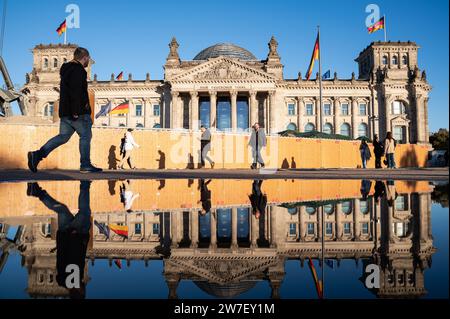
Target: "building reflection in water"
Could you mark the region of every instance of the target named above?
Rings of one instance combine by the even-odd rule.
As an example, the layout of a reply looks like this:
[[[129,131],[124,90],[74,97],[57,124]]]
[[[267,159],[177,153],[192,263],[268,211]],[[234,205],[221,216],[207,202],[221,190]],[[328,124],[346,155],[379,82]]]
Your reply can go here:
[[[121,183],[93,182],[91,189],[92,226],[86,258],[93,264],[100,259],[108,259],[110,267],[116,259],[126,260],[129,266],[131,260],[162,260],[164,277],[169,289],[169,298],[177,298],[177,288],[181,280],[192,280],[200,289],[215,297],[236,297],[249,290],[261,281],[268,281],[272,298],[280,298],[279,290],[285,277],[285,261],[292,260],[318,259],[322,257],[321,238],[325,240],[324,259],[339,261],[346,259],[361,260],[364,265],[374,263],[381,267],[381,287],[373,292],[379,298],[404,297],[418,297],[426,295],[424,272],[430,265],[434,249],[431,231],[431,193],[433,189],[427,182],[373,181],[314,181],[300,180],[290,181],[202,180],[194,181],[196,187],[186,187],[185,180],[167,180],[163,189],[159,180],[134,180],[133,191],[142,195],[134,200],[132,211],[120,202],[120,190],[114,191],[110,187],[120,187]],[[59,218],[33,197],[26,196],[25,184],[10,184],[4,202],[7,206],[0,216],[2,247],[1,268],[6,262],[8,250],[18,248],[22,256],[22,265],[28,269],[28,294],[33,297],[69,296],[67,290],[56,283],[56,237]],[[44,189],[67,207],[72,213],[76,213],[75,191],[77,184],[72,182],[40,183]],[[5,238],[8,229],[21,224],[20,232],[13,241]],[[86,264],[84,279],[88,286],[90,265]],[[364,274],[355,274],[355,280],[364,278]]]

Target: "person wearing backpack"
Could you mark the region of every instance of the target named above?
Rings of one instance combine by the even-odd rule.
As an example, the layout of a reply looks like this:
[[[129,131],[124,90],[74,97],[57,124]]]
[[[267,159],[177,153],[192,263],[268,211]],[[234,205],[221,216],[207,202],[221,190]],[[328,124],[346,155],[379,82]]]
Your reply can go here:
[[[132,169],[136,169],[136,167],[132,165],[132,160],[131,158],[132,152],[134,148],[138,148],[140,147],[135,141],[131,132],[134,130],[130,127],[125,134],[125,140],[123,148],[124,150],[124,156],[118,166],[119,169],[124,169],[123,165],[124,165],[125,162],[128,162],[129,167]]]
[[[368,145],[365,139],[364,138],[361,142],[360,149],[359,147],[362,161],[362,168],[365,169],[366,169],[367,165],[367,161],[370,160],[371,156],[371,153]]]

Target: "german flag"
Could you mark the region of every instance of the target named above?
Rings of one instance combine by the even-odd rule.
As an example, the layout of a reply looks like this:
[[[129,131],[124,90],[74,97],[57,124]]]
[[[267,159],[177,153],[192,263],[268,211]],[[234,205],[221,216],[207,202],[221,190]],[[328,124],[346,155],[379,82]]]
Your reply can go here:
[[[111,110],[110,114],[128,114],[129,110],[129,101],[122,103],[117,106],[113,109]]]
[[[319,299],[323,299],[323,285],[322,281],[318,279],[317,273],[311,258],[309,257],[308,256],[309,262],[308,264],[310,269],[313,276],[314,281],[316,288],[316,289],[318,296]],[[323,268],[323,265],[322,266]]]
[[[385,28],[385,21],[383,16],[382,18],[373,24],[372,26],[368,27],[368,32],[369,34],[374,33],[374,32]]]
[[[123,80],[123,72],[124,71],[120,72],[118,76],[116,78],[117,81],[119,81]]]
[[[60,24],[60,25],[56,30],[56,31],[60,37],[64,32],[66,32],[67,27],[66,24],[66,20],[64,20],[64,22]]]
[[[319,59],[319,49],[320,51],[319,44],[319,35],[318,33],[316,40],[314,47],[314,48],[310,63],[309,68],[307,72],[306,79],[309,80],[312,73],[312,71],[314,67],[314,62]]]
[[[128,238],[128,226],[124,226],[115,224],[109,224],[109,228],[115,233],[126,238]]]

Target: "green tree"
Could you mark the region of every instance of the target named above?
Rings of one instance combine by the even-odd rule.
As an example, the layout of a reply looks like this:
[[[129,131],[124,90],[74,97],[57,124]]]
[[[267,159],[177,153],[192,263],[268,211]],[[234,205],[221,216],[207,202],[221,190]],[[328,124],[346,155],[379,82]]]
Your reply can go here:
[[[449,131],[446,129],[441,128],[439,131],[434,133],[430,136],[429,141],[432,145],[435,150],[448,150],[449,146]]]

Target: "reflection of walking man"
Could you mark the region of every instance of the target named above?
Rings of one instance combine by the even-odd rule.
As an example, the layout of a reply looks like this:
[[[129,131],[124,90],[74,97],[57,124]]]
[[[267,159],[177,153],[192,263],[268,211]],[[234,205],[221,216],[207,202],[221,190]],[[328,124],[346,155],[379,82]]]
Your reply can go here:
[[[215,163],[214,162],[208,155],[208,153],[211,149],[211,134],[209,130],[205,126],[201,126],[201,168],[205,168],[205,158],[210,164],[212,169],[213,168],[214,168]]]
[[[266,146],[266,136],[264,130],[260,127],[258,123],[255,123],[252,130],[249,142],[249,144],[252,148],[252,152],[253,162],[251,166],[251,169],[256,169],[257,167],[257,163],[260,163],[262,169],[263,168],[265,167],[264,161],[261,155],[261,149]]]
[[[249,197],[252,207],[252,212],[255,216],[256,219],[260,219],[259,218],[265,211],[267,203],[267,195],[262,193],[261,188],[262,182],[264,181],[260,180],[254,180],[252,184],[252,193]]]
[[[78,299],[85,297],[85,286],[84,277],[86,252],[90,236],[91,221],[90,196],[90,181],[80,181],[80,191],[78,199],[78,204],[79,212],[74,216],[66,205],[57,201],[52,197],[36,183],[28,183],[27,195],[37,197],[49,209],[57,213],[58,217],[58,229],[56,237],[57,259],[57,274],[56,279],[59,285],[68,289],[71,298]],[[78,267],[78,272],[66,269],[70,265],[74,265]],[[70,288],[67,286],[68,281],[76,287]],[[78,274],[80,277],[73,277]]]
[[[135,147],[138,148],[140,147],[135,141],[133,137],[131,131],[132,133],[133,129],[129,128],[125,134],[124,149],[125,154],[118,166],[119,169],[124,169],[123,165],[126,161],[131,169],[136,169],[136,167],[132,165],[132,158],[131,160],[132,151]]]
[[[211,180],[205,181],[204,179],[200,179],[199,181],[200,195],[200,201],[202,205],[201,215],[204,215],[210,212],[212,206],[211,203],[211,192],[208,188],[208,184],[212,181]]]

